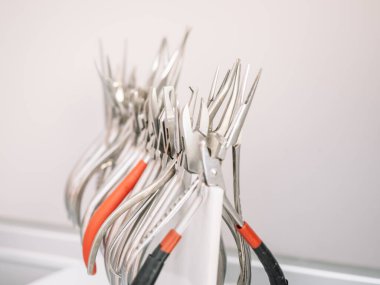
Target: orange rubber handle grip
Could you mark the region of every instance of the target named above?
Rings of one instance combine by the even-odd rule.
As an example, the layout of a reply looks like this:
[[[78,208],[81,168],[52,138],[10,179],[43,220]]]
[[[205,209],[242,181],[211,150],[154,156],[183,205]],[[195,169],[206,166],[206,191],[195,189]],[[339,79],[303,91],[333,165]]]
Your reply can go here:
[[[82,251],[85,264],[88,265],[88,260],[92,245],[98,231],[104,222],[108,217],[118,206],[131,191],[134,187],[140,178],[146,168],[147,164],[144,160],[140,160],[138,163],[124,179],[117,187],[103,202],[96,210],[90,220],[84,234],[83,241]],[[96,273],[96,264],[93,271],[92,275]]]
[[[180,240],[182,236],[173,229],[171,229],[164,238],[160,244],[160,247],[161,251],[166,252],[164,253],[170,254],[172,251],[176,246]]]
[[[272,285],[288,285],[288,282],[284,275],[284,274],[279,264],[276,259],[271,252],[262,241],[260,238],[248,224],[245,221],[242,227],[237,226],[237,229],[243,238],[244,238],[254,251],[264,268],[266,272],[269,279],[269,283]]]
[[[249,225],[245,222],[244,223],[242,227],[239,227],[238,225],[237,229],[241,235],[246,241],[253,249],[257,249],[262,244],[262,240],[260,238]]]

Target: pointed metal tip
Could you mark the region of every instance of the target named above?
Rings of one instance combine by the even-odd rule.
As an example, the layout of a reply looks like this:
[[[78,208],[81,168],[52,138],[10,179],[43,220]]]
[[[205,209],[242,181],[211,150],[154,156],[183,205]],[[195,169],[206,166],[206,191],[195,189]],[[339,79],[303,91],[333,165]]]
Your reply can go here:
[[[192,27],[188,26],[185,28],[185,37],[188,37],[190,34],[192,30]]]
[[[203,101],[201,97],[200,99],[200,102],[198,106],[198,117],[197,115],[195,126],[194,125],[193,129],[198,130],[199,130],[202,117],[201,119],[201,110]]]
[[[189,109],[190,108],[192,124],[193,129],[197,128],[196,127],[197,120],[199,115],[199,109],[197,113],[197,107],[199,107],[199,100],[198,91],[199,90],[195,89],[194,94],[196,96],[192,97],[195,99],[190,103]]]
[[[104,75],[100,69],[95,59],[94,60],[94,65],[97,73],[99,77],[103,84],[107,83],[106,82],[106,79]]]
[[[189,37],[191,30],[192,29],[187,29],[186,28],[185,33],[183,37],[181,45],[181,49],[184,49],[185,46]]]
[[[121,78],[122,85],[123,83],[124,85],[126,80],[127,64],[127,40],[125,37],[123,44],[122,61]]]
[[[250,64],[247,64],[247,66],[245,72],[243,83],[241,90],[241,100],[240,104],[243,104],[244,102],[244,95],[246,90],[248,79],[248,78],[250,71],[250,66],[251,68]]]
[[[208,133],[209,123],[209,117],[207,108],[203,98],[201,98],[200,111],[200,115],[199,113],[197,128],[202,135],[206,137]]]
[[[112,78],[112,71],[110,58],[107,54],[106,57],[106,61],[107,69],[108,77],[111,78]]]
[[[97,63],[96,59],[93,59],[93,62],[96,70],[99,75],[101,75],[101,72]]]
[[[261,76],[262,70],[262,68],[261,67],[257,75],[253,84],[249,93],[245,102],[245,104],[246,104],[250,105],[254,96],[255,93]]]
[[[166,115],[168,115],[173,110],[174,106],[172,100],[170,100],[172,93],[174,93],[174,88],[171,86],[165,86],[163,89],[164,100],[164,104],[166,111]]]
[[[137,68],[135,65],[132,70],[129,78],[128,83],[131,86],[135,86],[136,84],[136,78]]]
[[[168,42],[166,37],[164,37],[163,39],[162,37],[161,43],[159,49],[159,54],[161,57],[163,53],[166,52],[167,52],[168,46]]]
[[[237,75],[240,76],[241,68],[241,63],[240,60],[237,66]]]
[[[163,46],[167,44],[168,42],[167,38],[165,37],[163,37],[161,41],[161,46]]]
[[[215,90],[216,92],[216,86],[219,74],[219,71],[220,67],[218,64],[218,66],[215,73],[213,80],[212,85],[209,96],[207,103],[207,106],[209,106],[211,102],[215,99],[216,94]]]

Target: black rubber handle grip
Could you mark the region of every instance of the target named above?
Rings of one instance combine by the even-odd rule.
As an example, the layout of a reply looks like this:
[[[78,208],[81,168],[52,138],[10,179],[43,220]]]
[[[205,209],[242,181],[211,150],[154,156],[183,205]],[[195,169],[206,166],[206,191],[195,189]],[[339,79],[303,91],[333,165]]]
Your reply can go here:
[[[286,285],[289,283],[288,282],[285,277],[280,266],[275,258],[270,251],[263,242],[262,242],[260,246],[254,249],[253,249],[264,268],[268,276],[271,285]]]
[[[164,265],[165,261],[170,254],[162,251],[159,245],[147,258],[139,271],[137,275],[131,284],[132,285],[154,285]]]

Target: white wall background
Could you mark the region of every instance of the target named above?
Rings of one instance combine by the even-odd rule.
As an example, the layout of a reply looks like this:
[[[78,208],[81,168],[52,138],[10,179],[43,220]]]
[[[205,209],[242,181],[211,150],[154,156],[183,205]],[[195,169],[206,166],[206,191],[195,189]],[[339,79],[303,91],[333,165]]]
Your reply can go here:
[[[146,74],[162,36],[168,37],[172,47],[176,46],[186,26],[193,26],[180,88],[181,94],[187,94],[186,87],[191,84],[198,86],[203,94],[208,94],[212,76],[217,65],[227,69],[238,56],[246,63],[252,63],[254,71],[263,66],[264,72],[244,133],[243,144],[243,209],[247,217],[276,253],[325,261],[380,268],[380,119],[380,1],[185,1],[1,1],[0,6],[0,210],[1,217],[68,226],[63,203],[63,190],[66,177],[74,162],[103,126],[103,114],[101,89],[93,64],[97,51],[97,39],[102,38],[115,63],[121,53],[124,37],[129,41],[129,63],[138,65],[140,78]]]

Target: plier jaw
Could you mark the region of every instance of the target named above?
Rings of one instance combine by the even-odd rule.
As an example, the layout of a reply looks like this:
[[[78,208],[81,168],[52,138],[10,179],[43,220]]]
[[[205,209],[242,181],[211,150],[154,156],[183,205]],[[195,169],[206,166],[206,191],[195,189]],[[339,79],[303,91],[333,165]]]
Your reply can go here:
[[[207,186],[217,186],[223,189],[224,191],[225,187],[221,165],[220,160],[215,158],[212,158],[210,154],[205,140],[200,141],[201,158],[202,156],[203,173],[204,181]]]

